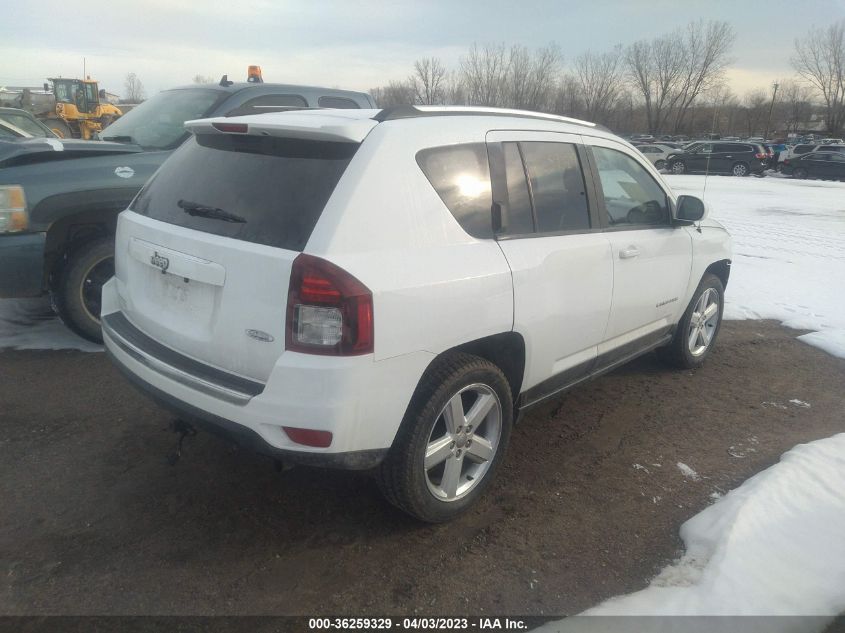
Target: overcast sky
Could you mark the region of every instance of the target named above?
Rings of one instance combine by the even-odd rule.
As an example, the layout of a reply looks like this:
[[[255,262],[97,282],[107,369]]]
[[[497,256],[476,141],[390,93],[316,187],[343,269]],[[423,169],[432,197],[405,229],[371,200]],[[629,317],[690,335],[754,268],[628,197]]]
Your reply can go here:
[[[598,0],[575,2],[564,0],[419,0],[409,1],[231,0],[227,2],[187,0],[123,0],[88,4],[53,0],[0,0],[0,85],[41,85],[48,76],[81,77],[85,57],[89,74],[108,90],[122,95],[124,78],[129,71],[137,73],[149,95],[171,86],[189,83],[195,74],[243,80],[249,63],[262,66],[265,81],[311,84],[365,90],[408,75],[415,58],[437,55],[451,68],[473,42],[519,44],[534,47],[556,42],[568,63],[585,49],[601,50],[664,33],[698,18],[729,20],[737,34],[729,80],[734,91],[741,94],[753,87],[769,87],[773,80],[793,75],[789,61],[795,36],[845,17],[845,0]]]

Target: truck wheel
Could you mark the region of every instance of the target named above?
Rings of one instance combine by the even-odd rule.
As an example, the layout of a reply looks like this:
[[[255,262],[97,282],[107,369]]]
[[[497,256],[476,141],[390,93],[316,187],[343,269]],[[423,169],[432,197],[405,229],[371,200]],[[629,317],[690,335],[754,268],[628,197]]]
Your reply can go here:
[[[414,394],[391,449],[378,471],[378,483],[384,495],[392,504],[423,521],[434,523],[444,522],[456,517],[478,500],[492,480],[506,450],[512,426],[513,408],[511,391],[505,376],[497,366],[482,358],[464,353],[454,353],[438,359],[426,371]]]
[[[55,119],[48,121],[48,126],[59,138],[68,139],[73,138],[72,130],[62,119]]]
[[[104,237],[87,242],[70,254],[53,292],[53,302],[55,309],[66,326],[77,334],[93,342],[102,343],[100,316],[102,286],[114,275],[114,237]]]
[[[678,323],[673,339],[667,346],[657,350],[659,357],[672,366],[683,369],[693,369],[701,366],[712,351],[721,325],[724,306],[724,288],[720,279],[714,275],[707,273],[703,278],[695,292],[689,305]]]

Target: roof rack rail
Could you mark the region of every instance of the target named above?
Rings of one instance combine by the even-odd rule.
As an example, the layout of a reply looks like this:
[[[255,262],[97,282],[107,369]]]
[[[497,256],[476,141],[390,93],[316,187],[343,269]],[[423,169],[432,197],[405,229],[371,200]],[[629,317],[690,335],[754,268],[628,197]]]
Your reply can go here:
[[[395,105],[380,110],[372,119],[381,122],[409,118],[441,116],[506,116],[554,121],[584,126],[601,130],[607,130],[603,126],[583,120],[552,114],[513,109],[473,106],[429,106]]]

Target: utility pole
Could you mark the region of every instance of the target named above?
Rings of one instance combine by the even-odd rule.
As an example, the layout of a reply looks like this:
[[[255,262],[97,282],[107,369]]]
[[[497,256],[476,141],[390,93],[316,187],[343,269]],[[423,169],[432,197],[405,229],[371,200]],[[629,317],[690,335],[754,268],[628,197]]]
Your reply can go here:
[[[776,96],[779,86],[778,82],[773,82],[773,95],[771,101],[767,119],[767,122],[764,135],[764,140],[768,139],[769,130],[771,123],[771,119]]]

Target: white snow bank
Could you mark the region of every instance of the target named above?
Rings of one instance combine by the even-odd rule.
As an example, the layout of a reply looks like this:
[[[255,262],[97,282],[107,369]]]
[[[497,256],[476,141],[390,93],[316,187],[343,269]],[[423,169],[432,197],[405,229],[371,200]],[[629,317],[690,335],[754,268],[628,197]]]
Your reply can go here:
[[[611,599],[587,611],[582,615],[754,615],[833,616],[845,611],[845,432],[830,438],[798,446],[783,455],[779,463],[751,478],[681,526],[680,533],[686,547],[685,554],[656,577],[648,588],[636,593]],[[537,629],[546,633],[568,630],[565,620]],[[815,625],[823,627],[825,622],[816,620]]]
[[[725,319],[776,319],[790,327],[815,331],[799,338],[836,356],[845,357],[845,183],[795,180],[784,178],[743,178],[712,176],[706,179],[702,176],[680,176],[667,175],[666,179],[675,191],[704,197],[710,206],[713,217],[724,224],[733,237],[734,259],[726,296]]]
[[[36,299],[8,299],[0,300],[0,351],[4,348],[25,349],[75,349],[83,351],[102,351],[102,346],[91,343],[79,337],[66,328],[51,309],[49,301],[42,298]]]

